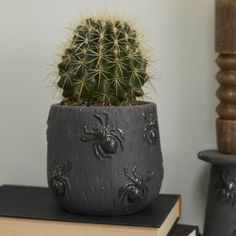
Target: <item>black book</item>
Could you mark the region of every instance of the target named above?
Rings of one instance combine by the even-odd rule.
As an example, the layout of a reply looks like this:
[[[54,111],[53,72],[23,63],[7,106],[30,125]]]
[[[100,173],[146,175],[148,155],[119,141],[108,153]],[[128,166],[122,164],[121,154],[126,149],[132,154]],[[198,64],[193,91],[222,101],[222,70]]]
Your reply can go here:
[[[179,224],[175,226],[168,235],[169,236],[197,236],[199,235],[198,228],[197,226],[185,225],[184,225]]]
[[[0,189],[0,235],[9,236],[35,236],[39,235],[50,236],[73,236],[77,235],[84,236],[89,236],[93,235],[100,236],[148,236],[163,236],[167,235],[170,230],[180,216],[180,195],[160,195],[146,211],[131,215],[114,217],[107,217],[89,216],[70,213],[59,208],[52,198],[49,188],[17,186],[2,186]]]

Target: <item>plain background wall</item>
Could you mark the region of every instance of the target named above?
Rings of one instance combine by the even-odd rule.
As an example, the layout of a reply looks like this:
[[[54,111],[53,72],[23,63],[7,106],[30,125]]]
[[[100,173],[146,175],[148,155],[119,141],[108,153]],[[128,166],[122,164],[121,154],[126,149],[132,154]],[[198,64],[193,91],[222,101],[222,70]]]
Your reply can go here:
[[[215,133],[215,109],[217,102],[214,93],[218,85],[214,79],[217,68],[214,63],[215,58],[214,47],[214,0],[83,0],[0,0],[0,184],[14,184],[46,186],[46,138],[45,134],[47,117],[50,104],[58,102],[58,96],[54,96],[50,88],[53,77],[46,78],[51,69],[48,65],[54,62],[54,56],[58,51],[56,45],[64,41],[67,35],[66,29],[80,14],[95,13],[99,10],[111,10],[137,19],[136,24],[143,28],[148,47],[152,53],[153,64],[158,80],[154,83],[157,93],[147,91],[152,99],[157,103],[158,109],[162,147],[164,157],[165,175],[162,192],[173,193],[181,193],[183,200],[182,222],[203,225],[207,186],[209,174],[209,166],[197,159],[197,154],[201,149],[216,148]]]

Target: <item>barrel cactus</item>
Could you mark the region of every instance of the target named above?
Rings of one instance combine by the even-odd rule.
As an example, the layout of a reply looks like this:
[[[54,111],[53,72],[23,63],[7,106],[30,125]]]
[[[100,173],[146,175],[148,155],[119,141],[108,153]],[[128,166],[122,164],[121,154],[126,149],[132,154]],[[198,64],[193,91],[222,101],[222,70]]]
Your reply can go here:
[[[144,94],[142,87],[150,78],[147,71],[148,60],[140,48],[140,41],[135,30],[131,28],[127,21],[117,20],[98,17],[83,19],[73,32],[73,37],[66,48],[58,66],[58,71],[59,77],[57,84],[63,91],[63,99],[62,103],[66,105],[99,105],[104,106],[113,105],[117,106],[122,105],[131,105],[136,103],[138,97],[142,97]]]

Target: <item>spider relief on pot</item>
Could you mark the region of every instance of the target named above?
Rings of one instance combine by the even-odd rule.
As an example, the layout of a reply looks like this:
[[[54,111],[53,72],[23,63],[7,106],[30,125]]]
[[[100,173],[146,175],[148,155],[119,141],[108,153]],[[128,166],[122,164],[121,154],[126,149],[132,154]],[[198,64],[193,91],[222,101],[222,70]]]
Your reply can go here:
[[[236,231],[235,229],[232,236],[236,236]]]
[[[219,175],[219,180],[216,184],[217,196],[219,202],[227,204],[231,204],[231,206],[234,206],[236,202],[236,178],[231,178],[228,173],[222,171]]]
[[[123,151],[123,143],[124,137],[125,139],[124,133],[120,128],[116,128],[110,123],[109,116],[106,112],[102,114],[94,114],[94,117],[97,121],[93,127],[89,130],[87,126],[88,125],[84,125],[84,136],[82,136],[81,140],[85,142],[93,142],[93,146],[94,152],[96,156],[99,160],[102,160],[106,158],[112,158],[114,154],[118,152],[118,150],[119,146]]]
[[[54,194],[60,196],[68,196],[70,188],[70,185],[68,177],[64,176],[72,169],[72,165],[71,162],[68,162],[67,165],[63,164],[58,164],[54,166],[51,167],[50,172],[51,176],[50,177],[50,186]]]
[[[144,135],[144,139],[149,145],[153,144],[157,144],[159,139],[159,133],[157,119],[156,115],[152,112],[148,113],[143,113],[143,115],[145,122]]]
[[[145,176],[144,176],[137,171],[137,167],[135,166],[132,171],[132,175],[131,173],[130,175],[128,169],[124,168],[124,172],[126,176],[129,180],[124,186],[120,188],[118,194],[118,198],[121,199],[122,204],[126,201],[131,204],[137,204],[137,205],[147,198],[148,192],[147,182],[151,180],[153,178],[154,174],[153,172],[148,171],[147,175]]]

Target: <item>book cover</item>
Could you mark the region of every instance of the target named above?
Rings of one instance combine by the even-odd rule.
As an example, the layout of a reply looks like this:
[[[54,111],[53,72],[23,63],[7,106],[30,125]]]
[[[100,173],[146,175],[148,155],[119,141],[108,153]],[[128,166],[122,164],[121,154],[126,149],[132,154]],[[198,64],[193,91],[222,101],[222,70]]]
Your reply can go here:
[[[177,224],[177,226],[176,224],[168,235],[169,236],[199,236],[198,227],[196,226],[187,225]]]
[[[144,233],[147,235],[165,235],[159,233],[162,231],[168,233],[173,225],[180,216],[180,196],[176,195],[160,195],[147,210],[136,214],[116,217],[114,216],[105,217],[81,215],[70,213],[59,208],[51,196],[49,188],[17,186],[6,186],[8,185],[0,187],[0,234],[4,232],[6,236],[6,230],[12,230],[12,224],[18,229],[16,234],[10,234],[8,235],[26,236],[31,234],[26,234],[30,227],[32,228],[31,233],[38,228],[42,230],[47,226],[52,228],[47,230],[44,235],[52,236],[47,233],[51,230],[59,230],[60,235],[66,235],[67,236],[74,235],[73,232],[69,235],[68,230],[74,229],[78,236],[78,231],[84,231],[79,235],[91,235],[91,232],[103,236],[111,234],[113,235],[119,235],[117,231],[123,231],[123,235],[143,235],[139,233]],[[27,226],[24,233],[20,234],[23,225]],[[61,234],[63,230],[67,234]],[[34,231],[34,236],[38,235]],[[9,223],[9,229],[6,228]]]

